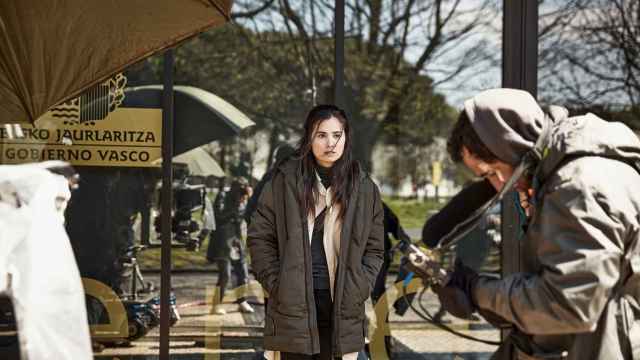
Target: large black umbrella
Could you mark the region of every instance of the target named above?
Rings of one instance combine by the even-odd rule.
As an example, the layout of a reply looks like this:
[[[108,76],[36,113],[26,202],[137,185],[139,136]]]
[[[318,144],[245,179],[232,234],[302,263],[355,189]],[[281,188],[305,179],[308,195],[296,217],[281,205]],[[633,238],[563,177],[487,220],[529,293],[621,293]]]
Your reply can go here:
[[[192,149],[213,141],[221,140],[235,136],[244,129],[256,124],[234,106],[223,99],[205,90],[189,86],[174,86],[174,155],[178,155]],[[162,108],[162,85],[157,85],[126,88],[122,107]]]

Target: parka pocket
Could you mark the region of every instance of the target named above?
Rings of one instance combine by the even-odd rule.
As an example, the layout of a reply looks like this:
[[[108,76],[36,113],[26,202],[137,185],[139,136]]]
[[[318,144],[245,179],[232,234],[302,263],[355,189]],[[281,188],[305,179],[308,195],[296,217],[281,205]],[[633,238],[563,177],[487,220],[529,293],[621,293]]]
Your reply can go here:
[[[363,270],[353,268],[349,270],[354,287],[355,291],[354,292],[354,299],[358,302],[364,302],[370,295],[371,290],[370,285],[368,279],[364,274]]]
[[[364,270],[360,270],[356,275],[356,281],[360,290],[360,297],[359,299],[363,302],[367,300],[370,296],[372,289],[371,283],[369,281],[368,277],[365,275]]]
[[[343,315],[348,318],[359,318],[364,316],[364,303],[369,296],[370,291],[366,281],[366,277],[364,277],[352,269],[349,269],[345,280],[344,296],[342,300],[342,307]]]
[[[287,337],[298,336],[302,333],[307,332],[309,327],[308,316],[293,316],[288,314],[284,314],[276,310],[270,314],[273,322],[274,334],[280,337]]]

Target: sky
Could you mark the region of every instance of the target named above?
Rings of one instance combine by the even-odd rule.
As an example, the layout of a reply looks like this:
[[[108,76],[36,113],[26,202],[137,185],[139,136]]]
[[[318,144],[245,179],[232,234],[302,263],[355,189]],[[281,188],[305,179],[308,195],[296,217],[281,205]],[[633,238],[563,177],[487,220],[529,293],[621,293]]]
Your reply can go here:
[[[444,47],[433,63],[428,64],[425,73],[437,82],[441,80],[449,74],[451,69],[460,62],[468,58],[467,52],[469,48],[481,42],[486,43],[485,51],[493,57],[492,62],[473,63],[468,69],[452,80],[437,86],[437,91],[444,94],[449,104],[455,107],[461,107],[464,100],[481,90],[500,86],[500,77],[501,72],[499,58],[501,51],[501,35],[502,19],[500,7],[501,1],[495,0],[491,8],[484,10],[483,18],[488,19],[486,25],[452,46]],[[425,45],[429,33],[428,18],[412,20],[412,30],[409,35],[409,42],[415,45],[407,47],[406,60],[415,63]],[[460,3],[458,10],[462,14],[450,26],[454,29],[467,25],[477,15],[474,11],[483,0],[465,0]],[[271,13],[264,13],[255,21],[244,24],[260,30],[272,29],[274,26],[282,31],[286,31],[282,18],[279,14]],[[317,7],[316,23],[321,30],[329,34],[333,26],[332,10]],[[307,13],[303,14],[304,20],[308,25],[312,21],[306,6]],[[349,23],[344,25],[348,33]],[[349,17],[349,10],[347,6],[347,21]]]

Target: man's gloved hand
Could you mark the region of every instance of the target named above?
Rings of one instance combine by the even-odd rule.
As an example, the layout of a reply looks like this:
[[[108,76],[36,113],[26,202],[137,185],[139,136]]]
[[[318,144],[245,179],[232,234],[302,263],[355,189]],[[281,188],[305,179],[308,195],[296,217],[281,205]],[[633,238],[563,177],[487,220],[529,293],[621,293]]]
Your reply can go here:
[[[450,278],[445,286],[433,286],[432,289],[437,295],[444,309],[455,317],[466,319],[470,319],[472,314],[477,310],[473,296],[473,290],[478,280],[479,276],[476,271],[466,266],[458,259],[456,261],[454,271],[450,274]]]

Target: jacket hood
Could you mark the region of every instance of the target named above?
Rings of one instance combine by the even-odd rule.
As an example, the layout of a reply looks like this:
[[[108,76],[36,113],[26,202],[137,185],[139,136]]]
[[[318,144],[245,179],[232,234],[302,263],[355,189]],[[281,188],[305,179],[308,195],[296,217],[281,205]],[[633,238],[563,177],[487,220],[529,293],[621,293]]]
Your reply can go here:
[[[544,113],[533,97],[527,92],[522,90],[501,88],[488,90],[482,92],[470,99],[465,101],[464,106],[465,111],[475,131],[483,142],[498,159],[514,166],[518,164],[523,156],[532,149],[543,130],[547,121]]]
[[[590,113],[585,115],[568,118],[554,124],[550,131],[549,138],[542,152],[542,161],[538,169],[537,175],[545,178],[564,162],[570,158],[582,156],[599,156],[617,159],[631,163],[635,163],[640,172],[640,139],[628,126],[618,122],[608,122]]]

